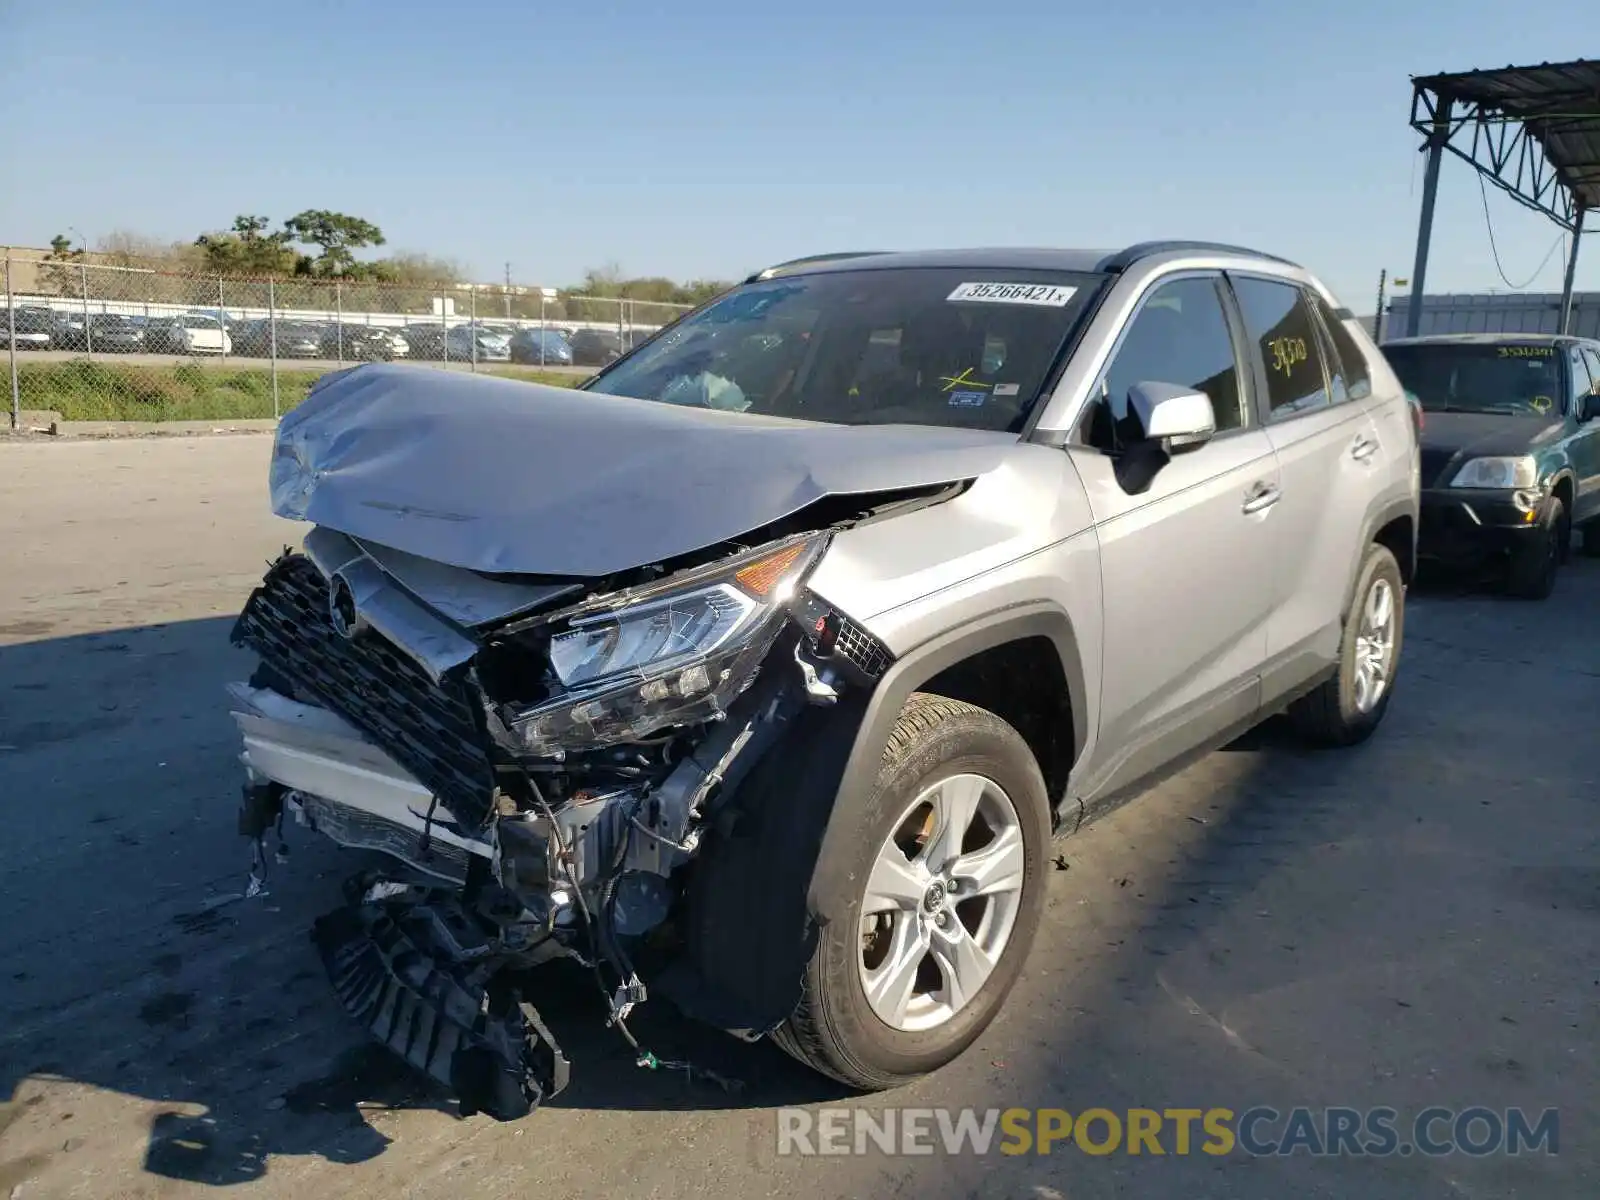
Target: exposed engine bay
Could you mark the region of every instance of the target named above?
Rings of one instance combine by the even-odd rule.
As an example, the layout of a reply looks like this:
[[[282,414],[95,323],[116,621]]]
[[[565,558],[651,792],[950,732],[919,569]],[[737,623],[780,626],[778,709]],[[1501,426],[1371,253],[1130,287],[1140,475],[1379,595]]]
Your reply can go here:
[[[683,957],[680,919],[708,841],[756,765],[792,733],[803,713],[867,691],[891,664],[887,649],[804,587],[836,529],[948,498],[960,484],[832,499],[734,544],[600,579],[487,574],[438,563],[320,526],[274,563],[240,615],[232,638],[261,657],[253,678],[229,687],[247,775],[239,828],[254,844],[253,889],[266,880],[269,838],[290,819],[347,847],[386,853],[394,871],[360,873],[346,885],[346,905],[318,921],[314,938],[342,1004],[382,1042],[458,1096],[462,1111],[518,1119],[566,1086],[569,1065],[534,1005],[530,969],[560,957],[589,967],[604,997],[598,1012],[630,1042],[642,1066],[662,1065],[627,1032],[627,1015]],[[753,1015],[711,1001],[712,1021],[744,1037],[761,1037],[787,1015],[781,1005]]]

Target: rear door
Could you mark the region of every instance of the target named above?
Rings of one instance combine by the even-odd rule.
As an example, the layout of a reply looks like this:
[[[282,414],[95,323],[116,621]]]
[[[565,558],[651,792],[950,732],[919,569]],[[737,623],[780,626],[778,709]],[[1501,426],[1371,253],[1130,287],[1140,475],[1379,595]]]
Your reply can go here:
[[[1273,610],[1267,626],[1267,659],[1263,675],[1264,702],[1270,704],[1338,660],[1343,610],[1362,548],[1373,497],[1383,489],[1385,461],[1376,422],[1365,403],[1364,370],[1345,369],[1316,310],[1321,300],[1292,281],[1234,273],[1230,276],[1260,385],[1261,417],[1282,474],[1282,497],[1273,524]]]
[[[1154,284],[1125,328],[1101,382],[1103,390],[1087,445],[1069,450],[1089,497],[1101,550],[1104,662],[1098,743],[1107,752],[1088,765],[1082,785],[1086,800],[1116,792],[1256,715],[1270,604],[1278,471],[1268,438],[1253,417],[1247,368],[1216,273],[1190,273]],[[1115,426],[1125,418],[1127,389],[1136,382],[1166,382],[1205,392],[1212,400],[1218,432],[1205,446],[1170,457],[1143,488],[1119,473]]]

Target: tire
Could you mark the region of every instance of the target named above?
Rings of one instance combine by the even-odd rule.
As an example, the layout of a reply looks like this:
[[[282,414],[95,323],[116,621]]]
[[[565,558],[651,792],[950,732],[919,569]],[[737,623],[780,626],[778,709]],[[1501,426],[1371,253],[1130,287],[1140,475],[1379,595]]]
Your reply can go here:
[[[1399,565],[1392,552],[1380,544],[1371,544],[1364,555],[1341,639],[1339,665],[1336,675],[1290,706],[1289,718],[1302,735],[1320,746],[1349,747],[1367,739],[1381,722],[1394,692],[1395,677],[1403,646],[1405,589]],[[1364,703],[1361,696],[1359,652],[1365,639],[1362,625],[1378,588],[1386,586],[1392,607],[1384,682],[1375,702]]]
[[[1013,986],[1037,931],[1045,892],[1045,855],[1051,836],[1049,797],[1036,760],[1017,731],[991,712],[962,702],[920,693],[911,695],[890,735],[872,793],[853,807],[855,859],[846,875],[860,891],[839,907],[842,915],[823,929],[804,976],[799,1008],[771,1035],[780,1047],[814,1069],[859,1090],[880,1090],[916,1079],[951,1061],[985,1031]],[[993,828],[1014,830],[1021,847],[1006,859],[1022,880],[1017,891],[954,901],[962,907],[923,917],[924,908],[893,915],[893,929],[926,929],[938,920],[957,937],[977,944],[1003,927],[1009,911],[1009,934],[994,947],[993,968],[964,1002],[947,1001],[950,1015],[929,1014],[925,1028],[896,1027],[886,1022],[868,998],[864,973],[880,937],[894,941],[889,933],[864,934],[863,920],[867,883],[894,833],[918,822],[908,810],[941,781],[955,780],[952,786],[981,788],[978,812],[1008,801],[1015,825],[999,821]],[[922,961],[942,982],[949,979],[930,949]],[[934,1010],[942,1008],[936,993],[926,999]],[[977,932],[967,932],[967,921],[977,921]]]
[[[1511,596],[1521,599],[1539,601],[1547,599],[1552,593],[1570,541],[1570,523],[1564,504],[1559,496],[1551,496],[1546,503],[1546,510],[1531,543],[1520,549],[1513,555],[1507,577],[1507,591]]]

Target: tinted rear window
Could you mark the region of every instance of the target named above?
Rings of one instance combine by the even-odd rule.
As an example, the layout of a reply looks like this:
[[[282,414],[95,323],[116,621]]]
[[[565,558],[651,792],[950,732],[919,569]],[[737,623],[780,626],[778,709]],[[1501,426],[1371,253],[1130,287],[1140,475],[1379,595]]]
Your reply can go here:
[[[1405,389],[1418,398],[1425,411],[1498,413],[1508,415],[1543,415],[1562,411],[1564,392],[1561,367],[1562,353],[1550,343],[1429,343],[1390,345],[1383,350]]]

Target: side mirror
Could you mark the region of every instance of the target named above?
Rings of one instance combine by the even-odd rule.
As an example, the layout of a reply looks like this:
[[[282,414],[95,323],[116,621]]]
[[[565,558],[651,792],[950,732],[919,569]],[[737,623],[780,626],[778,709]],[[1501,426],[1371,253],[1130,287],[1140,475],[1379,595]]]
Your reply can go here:
[[[1215,436],[1216,428],[1213,406],[1208,396],[1185,386],[1153,381],[1141,381],[1132,385],[1128,392],[1128,413],[1137,423],[1144,440],[1159,443],[1168,454],[1174,455],[1198,449]]]
[[[1600,391],[1590,393],[1584,398],[1582,408],[1579,415],[1581,421],[1585,422],[1600,417]]]

